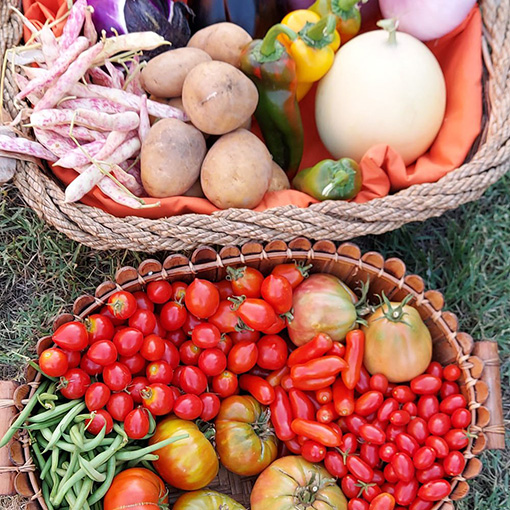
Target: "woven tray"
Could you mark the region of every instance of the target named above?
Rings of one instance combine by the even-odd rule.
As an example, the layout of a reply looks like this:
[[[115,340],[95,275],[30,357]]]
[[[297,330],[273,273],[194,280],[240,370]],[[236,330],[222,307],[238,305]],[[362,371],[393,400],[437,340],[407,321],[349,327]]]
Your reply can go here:
[[[201,244],[240,244],[250,241],[292,240],[296,235],[304,234],[313,239],[327,238],[339,241],[369,234],[381,234],[413,221],[423,221],[478,198],[507,171],[510,154],[508,118],[510,111],[510,103],[507,88],[510,80],[508,58],[510,54],[510,2],[499,0],[479,0],[484,23],[483,50],[485,64],[484,81],[484,115],[482,132],[465,164],[435,183],[417,185],[393,195],[363,204],[328,201],[301,208],[290,206],[278,207],[262,212],[234,209],[217,212],[210,215],[190,214],[156,220],[135,217],[117,218],[99,209],[81,204],[65,204],[63,188],[49,170],[44,170],[32,163],[19,162],[15,182],[26,202],[40,217],[72,239],[96,249],[128,249],[153,253],[162,250],[176,251],[195,248]],[[8,5],[17,5],[20,0],[2,0],[0,8],[0,56],[20,40],[22,31],[19,19],[8,10]],[[3,103],[14,118],[17,113],[12,102],[17,91],[10,70],[7,69]]]
[[[350,242],[337,247],[330,241],[319,241],[313,245],[302,237],[287,244],[278,240],[263,246],[257,243],[248,243],[241,248],[225,247],[219,253],[208,247],[199,247],[190,258],[178,254],[169,256],[162,264],[155,260],[145,260],[138,268],[124,267],[117,272],[114,282],[109,281],[98,286],[94,295],[82,295],[74,302],[73,313],[60,315],[54,322],[54,328],[77,317],[81,319],[98,310],[117,289],[140,290],[149,282],[162,279],[190,281],[196,276],[214,281],[225,278],[227,266],[250,265],[268,274],[275,265],[294,260],[313,264],[312,272],[324,272],[336,275],[353,288],[370,278],[370,298],[383,291],[392,299],[399,301],[409,294],[415,297],[410,303],[416,307],[431,333],[434,345],[434,359],[443,364],[458,363],[462,371],[460,383],[472,414],[471,431],[478,436],[471,439],[464,455],[468,461],[463,474],[452,479],[453,491],[449,498],[437,504],[433,509],[454,510],[452,501],[464,498],[470,488],[466,480],[479,475],[483,463],[475,457],[486,448],[504,448],[504,436],[497,350],[487,349],[488,342],[474,342],[468,334],[457,331],[458,321],[454,314],[442,310],[444,303],[442,294],[437,291],[426,291],[422,279],[415,275],[406,275],[405,263],[395,257],[385,260],[378,252],[369,252],[362,255],[358,247]],[[38,501],[42,508],[47,510],[39,489],[39,482],[31,460],[27,437],[22,435],[11,445],[11,457],[21,469],[16,478],[16,489],[23,495]],[[242,478],[222,468],[210,487],[230,495],[249,508],[249,498],[255,477]],[[34,393],[41,377],[30,368],[26,379],[32,382],[17,389],[14,401],[22,409],[22,398]],[[39,340],[37,347],[38,354],[51,345],[51,336]],[[171,492],[171,501],[175,501],[179,492]],[[478,347],[479,355],[473,354]]]

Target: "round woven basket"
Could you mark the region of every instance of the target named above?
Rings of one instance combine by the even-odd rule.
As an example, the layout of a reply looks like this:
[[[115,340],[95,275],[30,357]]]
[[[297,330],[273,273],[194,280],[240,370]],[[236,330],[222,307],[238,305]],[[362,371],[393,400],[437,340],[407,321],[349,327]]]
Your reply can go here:
[[[77,318],[82,319],[104,305],[111,294],[119,289],[134,291],[142,289],[151,281],[161,280],[190,282],[195,277],[216,281],[225,278],[227,266],[251,265],[267,275],[278,264],[293,261],[301,261],[313,265],[312,272],[323,272],[336,275],[353,289],[370,278],[369,298],[373,299],[383,291],[392,300],[400,301],[407,295],[412,294],[411,305],[417,309],[432,335],[434,345],[433,358],[443,364],[457,363],[462,371],[460,386],[468,401],[472,419],[469,430],[472,434],[467,448],[463,453],[467,461],[463,474],[452,479],[453,490],[449,497],[435,505],[434,509],[454,510],[454,501],[465,497],[469,489],[467,480],[477,476],[482,468],[482,462],[476,457],[486,448],[504,448],[504,435],[499,378],[499,362],[497,356],[479,348],[484,342],[475,342],[468,334],[457,331],[458,322],[454,314],[443,310],[444,300],[440,292],[425,290],[423,280],[417,275],[407,275],[404,263],[395,257],[385,260],[379,253],[373,252],[362,254],[356,245],[347,242],[337,248],[331,241],[319,241],[312,245],[307,239],[299,238],[288,244],[277,240],[264,246],[257,243],[249,243],[240,248],[228,246],[218,252],[208,247],[199,247],[190,258],[177,254],[169,256],[162,264],[155,260],[146,260],[138,268],[124,267],[117,272],[115,280],[103,283],[96,290],[94,295],[82,295],[74,303],[73,312],[59,316],[54,323],[54,328]],[[43,509],[47,510],[41,495],[39,481],[31,458],[28,436],[21,434],[18,441],[11,444],[11,459],[22,468],[16,478],[16,489],[23,495],[38,501]],[[230,495],[249,508],[250,494],[256,477],[242,478],[221,468],[218,476],[209,487]],[[14,402],[22,409],[22,399],[34,393],[42,376],[30,368],[27,377],[29,384],[20,387],[15,391]],[[38,340],[38,354],[52,344],[51,335]],[[171,491],[170,502],[177,500],[179,492]]]
[[[81,204],[65,204],[62,186],[50,172],[28,162],[19,162],[15,183],[27,203],[39,216],[72,239],[96,249],[128,249],[153,253],[157,251],[192,249],[201,244],[241,244],[250,240],[267,241],[275,239],[290,240],[297,235],[305,235],[313,239],[327,238],[339,241],[369,234],[380,234],[397,228],[411,221],[422,221],[479,198],[489,186],[497,181],[508,169],[507,161],[510,155],[508,117],[510,110],[510,97],[507,92],[510,69],[508,62],[510,51],[510,2],[498,0],[479,0],[484,23],[483,54],[485,63],[484,82],[484,116],[482,133],[464,164],[435,183],[416,185],[393,195],[362,204],[328,201],[301,208],[289,205],[260,212],[240,209],[232,209],[216,212],[210,215],[189,214],[156,220],[134,217],[118,218],[99,209]],[[9,10],[9,5],[17,5],[20,0],[2,0],[0,10],[0,55],[19,41],[22,33],[20,19]],[[17,114],[13,101],[16,91],[11,72],[7,69],[4,91],[4,104],[13,117]]]

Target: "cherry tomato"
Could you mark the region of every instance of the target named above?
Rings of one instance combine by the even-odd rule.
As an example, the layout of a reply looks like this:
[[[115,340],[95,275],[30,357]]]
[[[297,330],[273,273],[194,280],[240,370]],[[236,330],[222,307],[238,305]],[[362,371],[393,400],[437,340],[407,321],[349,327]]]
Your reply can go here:
[[[342,478],[348,474],[348,470],[346,465],[344,461],[344,457],[337,451],[333,450],[328,450],[325,457],[324,462],[325,467],[331,475],[338,478]]]
[[[346,350],[344,345],[339,342],[332,342],[332,347],[324,354],[328,355],[342,357],[342,359],[345,355]]]
[[[316,418],[318,422],[325,423],[331,423],[333,420],[338,419],[339,416],[335,409],[334,402],[329,402],[331,403],[324,404],[317,410],[316,414]]]
[[[386,493],[380,493],[371,501],[370,505],[369,510],[394,510],[395,506],[395,499],[392,494]]]
[[[327,448],[316,441],[309,440],[304,442],[302,446],[301,454],[305,460],[314,463],[320,462],[325,459]]]
[[[239,317],[242,321],[245,324],[256,331],[265,331],[273,325],[277,321],[277,316],[273,308],[267,303],[261,299],[248,298],[244,300],[238,298],[241,302],[238,307],[237,312]]]
[[[407,482],[401,480],[396,484],[394,496],[396,501],[399,505],[406,506],[410,505],[416,498],[419,486],[418,482],[415,478]]]
[[[74,368],[67,371],[60,379],[60,390],[62,395],[66,398],[72,400],[82,398],[85,394],[87,389],[90,385],[91,382],[90,377],[84,370],[78,368]]]
[[[180,357],[179,352],[176,346],[170,341],[165,339],[164,342],[164,351],[160,359],[166,362],[170,365],[173,370],[179,365],[180,361]]]
[[[393,443],[386,443],[382,445],[381,445],[379,449],[379,457],[385,462],[390,462],[393,456],[398,450],[397,446]]]
[[[140,350],[144,340],[144,335],[140,330],[133,327],[128,327],[116,332],[113,338],[113,343],[119,355],[124,356],[132,356]],[[94,360],[92,356],[90,356],[90,351],[95,344],[89,349],[88,355]],[[141,310],[142,314],[148,311]],[[138,313],[138,311],[134,313]]]
[[[214,348],[216,349],[207,349],[202,352],[199,356],[198,363],[199,368],[203,371],[205,375],[210,376],[215,376],[220,374],[226,369],[227,365],[227,359],[224,353],[220,349]]]
[[[148,310],[152,312],[154,311],[154,304],[149,298],[145,292],[139,291],[137,291],[132,294],[135,298],[137,304],[137,308],[140,309]]]
[[[386,492],[393,495],[395,494],[395,491],[396,485],[385,481],[381,484],[381,490],[384,492]],[[403,507],[398,507],[397,510],[401,509]]]
[[[367,483],[371,481],[373,477],[373,471],[371,467],[363,460],[359,457],[351,455],[347,457],[347,462],[346,460],[347,467],[351,474],[358,480]]]
[[[86,327],[82,322],[72,321],[61,325],[52,335],[52,339],[55,344],[63,349],[71,351],[83,351],[89,344],[89,336]]]
[[[162,304],[167,302],[171,298],[172,294],[172,285],[168,281],[162,280],[154,281],[149,283],[146,290],[148,298],[154,303],[158,304]]]
[[[370,389],[370,384],[371,376],[363,365],[362,364],[360,371],[360,378],[355,388],[358,393],[363,394],[369,391]]]
[[[183,326],[182,325],[182,329],[186,335],[191,336],[193,329],[198,325],[205,322],[205,321],[200,319],[196,317],[192,314],[188,313],[186,320]]]
[[[441,379],[443,376],[443,368],[439,362],[434,361],[430,363],[430,364],[426,371],[426,373],[432,375]]]
[[[88,339],[89,345],[99,340],[112,340],[114,333],[114,327],[113,323],[107,316],[99,314],[94,314],[85,318],[84,322],[86,329],[88,333]]]
[[[184,367],[185,366],[178,366],[174,371],[173,379],[172,381],[172,385],[175,386],[180,389],[180,375]]]
[[[179,302],[173,301],[164,304],[161,310],[160,315],[161,324],[165,330],[169,331],[173,331],[180,330],[184,325],[187,319],[188,313],[184,305]]]
[[[50,348],[42,352],[39,358],[39,365],[44,374],[51,377],[58,377],[62,376],[67,372],[69,364],[66,354],[60,349],[54,348]]]
[[[184,392],[193,394],[198,395],[205,392],[207,387],[207,379],[205,375],[198,367],[192,366],[185,366],[181,372],[179,377],[180,383],[180,387]]]
[[[392,412],[389,419],[391,423],[397,426],[404,426],[408,424],[411,418],[410,414],[406,411],[402,409],[403,410],[397,410]]]
[[[104,366],[108,365],[116,361],[118,354],[117,349],[115,345],[112,341],[104,340],[100,340],[91,345],[87,353],[88,358],[99,365]],[[121,333],[126,330],[122,330]]]
[[[389,421],[390,417],[393,413],[399,409],[399,403],[393,398],[387,398],[380,407],[377,412],[377,419],[382,422]]]
[[[424,484],[434,480],[442,478],[445,474],[443,467],[439,464],[435,463],[432,466],[424,470],[420,470],[416,472],[416,478],[420,484]]]
[[[409,510],[431,510],[435,503],[422,500],[420,498],[416,498],[411,504],[409,507]]]
[[[463,408],[459,408],[454,411],[451,417],[451,421],[452,427],[457,428],[467,428],[471,422],[471,412],[467,409]]]
[[[109,306],[105,305],[100,310],[100,315],[107,317],[111,322],[112,322],[113,326],[117,326],[123,324],[125,320],[121,318],[115,316],[112,312]]]
[[[162,416],[168,414],[172,411],[174,403],[174,395],[172,390],[166,385],[159,383],[154,383],[141,390],[140,393],[142,397],[142,405],[146,408],[155,416]]]
[[[173,370],[169,363],[159,360],[150,363],[146,369],[146,376],[150,384],[155,383],[170,384],[173,378]]]
[[[363,497],[365,500],[371,503],[376,497],[382,493],[382,491],[380,487],[376,485],[373,485],[369,484],[362,488]]]
[[[444,458],[448,455],[449,451],[449,447],[444,438],[436,436],[427,437],[425,442],[426,446],[431,447],[434,451],[438,459],[439,458]]]
[[[443,369],[443,378],[448,381],[455,381],[459,379],[461,374],[461,370],[458,365],[454,364],[450,364]]]
[[[406,431],[406,429],[407,428],[398,426],[391,424],[389,424],[386,429],[387,441],[392,442],[394,442],[397,436],[402,433]]]
[[[430,418],[427,423],[430,433],[437,436],[441,436],[445,435],[447,431],[451,429],[451,421],[450,417],[446,414],[442,413],[437,413]]]
[[[198,418],[201,414],[203,410],[203,404],[201,400],[197,395],[193,394],[186,394],[180,396],[174,403],[173,411],[176,416],[184,420],[194,420]]]
[[[288,392],[293,389],[295,389],[293,381],[289,373],[288,375],[283,376],[281,381],[281,385],[283,389],[287,392]]]
[[[256,269],[251,267],[244,266],[239,268],[227,267],[227,278],[231,283],[234,295],[239,296],[245,295],[248,298],[258,298],[261,294],[261,287],[264,277],[261,272]]]
[[[183,330],[179,328],[179,330],[168,332],[165,337],[170,343],[174,345],[177,349],[186,341],[187,337]]]
[[[326,388],[324,388],[317,390],[316,389],[315,396],[317,400],[320,404],[326,404],[332,402],[333,398],[333,392],[330,386]]]
[[[230,281],[226,280],[222,280],[218,282],[214,282],[214,286],[218,289],[220,295],[220,299],[223,300],[227,300],[227,298],[232,296],[234,295],[232,285]]]
[[[279,335],[265,335],[257,343],[258,354],[257,363],[259,367],[270,370],[278,370],[286,364],[288,348],[286,342]]]
[[[412,390],[407,386],[400,385],[395,387],[392,392],[392,395],[399,403],[403,404],[407,402],[413,402],[416,398],[416,396]]]
[[[258,356],[258,349],[256,344],[248,341],[243,341],[233,346],[228,355],[228,361],[227,365],[229,370],[235,374],[239,374],[247,372],[253,368],[257,362]]]
[[[233,346],[233,342],[230,335],[222,334],[220,340],[220,341],[216,347],[217,348],[222,351],[227,356]]]
[[[362,395],[358,398],[355,404],[355,413],[362,416],[368,416],[374,412],[378,410],[383,402],[384,398],[381,392],[377,391],[368,391]]]
[[[414,378],[410,383],[411,390],[418,395],[433,395],[438,393],[441,387],[442,383],[441,378],[428,374],[424,374]]]
[[[260,331],[266,335],[276,335],[283,331],[287,325],[286,319],[282,316],[276,316],[275,322],[268,328]]]
[[[360,435],[362,439],[368,443],[371,443],[375,445],[381,445],[385,443],[386,437],[385,432],[381,430],[377,427],[371,424],[365,424],[360,427]]]
[[[374,469],[374,475],[371,483],[375,483],[380,486],[383,491],[384,492],[388,492],[392,494],[393,494],[394,490],[393,486],[390,489],[386,490],[386,488],[389,484],[384,488],[383,489],[383,484],[385,484],[385,480],[384,475],[382,471],[377,469]],[[370,467],[375,467],[379,462],[373,466]],[[377,460],[379,461],[379,457]]]
[[[122,422],[128,414],[128,413],[132,411],[134,407],[134,402],[132,396],[124,392],[116,393],[111,395],[106,406],[108,412],[109,412],[113,419]]]
[[[459,385],[455,382],[449,381],[444,381],[441,388],[440,392],[440,396],[443,400],[447,398],[448,396],[458,394],[460,391]]]
[[[218,308],[220,299],[219,293],[216,287],[211,282],[197,278],[187,288],[185,296],[185,303],[187,308],[190,313],[201,319],[205,319],[213,315]]]
[[[443,467],[445,471],[446,475],[453,477],[460,475],[463,471],[466,464],[466,461],[462,453],[458,451],[452,451],[444,458],[443,463]]]
[[[111,416],[106,410],[100,409],[91,413],[95,416],[85,421],[86,430],[91,434],[96,435],[100,432],[106,424],[105,434],[109,434],[113,428],[113,421]]]
[[[343,445],[341,449],[345,453],[353,454],[357,451],[358,445],[357,437],[352,433],[346,433],[343,437],[342,439]]]
[[[104,368],[100,365],[99,365],[88,358],[88,356],[84,355],[81,359],[80,364],[80,368],[84,370],[87,374],[92,376],[100,374]]]
[[[143,342],[140,349],[140,353],[146,360],[151,361],[156,361],[162,358],[165,351],[165,344],[163,339],[155,334],[151,334],[144,338]]]
[[[358,481],[352,474],[348,474],[342,478],[341,483],[341,487],[343,494],[349,499],[357,497],[357,496],[360,491],[359,484],[358,486]]]
[[[180,359],[181,362],[186,365],[198,365],[199,357],[203,350],[198,347],[190,340],[183,343],[179,349]]]
[[[418,416],[428,421],[433,415],[439,412],[439,401],[435,395],[423,395],[418,401],[417,407],[418,409]]]
[[[414,476],[415,472],[415,468],[413,462],[408,454],[402,452],[398,452],[392,457],[391,464],[398,478],[403,481],[408,482],[412,480]]]
[[[402,406],[402,410],[408,412],[410,416],[411,417],[409,418],[418,416],[418,409],[417,405],[413,402],[410,402],[406,403]]]
[[[469,441],[469,437],[465,431],[460,429],[451,429],[443,436],[450,450],[462,450],[468,445]]]
[[[435,450],[431,447],[427,446],[423,446],[416,452],[413,458],[413,462],[415,466],[415,468],[419,470],[423,470],[429,468],[434,462],[436,458],[436,454]]]
[[[107,403],[110,397],[111,393],[110,389],[103,383],[96,382],[90,385],[87,389],[85,393],[85,401],[88,411],[95,411],[100,409],[104,407]]]
[[[282,276],[286,278],[294,289],[306,278],[309,276],[308,270],[313,266],[311,264],[307,266],[300,263],[294,262],[295,263],[282,264],[278,265],[273,269],[271,274],[278,276]]]
[[[414,437],[419,444],[424,444],[425,441],[429,434],[427,423],[423,418],[416,417],[411,420],[407,426],[407,433]]]
[[[146,361],[138,352],[132,356],[119,356],[119,362],[127,366],[130,371],[132,375],[145,374]]]
[[[141,377],[136,377],[132,379],[127,388],[127,390],[133,399],[134,403],[138,404],[142,404],[142,398],[139,392],[144,388],[149,385],[149,381],[146,377],[140,376]]]
[[[278,315],[285,314],[291,310],[293,301],[292,297],[293,291],[291,284],[285,277],[272,274],[264,279],[260,290],[263,299],[270,304]],[[259,296],[251,296],[255,298]]]
[[[216,394],[210,393],[202,393],[199,397],[203,405],[203,409],[200,418],[205,421],[210,421],[216,417],[219,412],[220,408],[220,400]]]
[[[140,407],[135,408],[127,414],[124,420],[124,429],[129,438],[134,439],[141,439],[146,436],[149,432],[150,426],[150,422],[147,409]]]
[[[352,498],[354,499],[350,499],[348,503],[347,510],[369,510],[369,503],[366,501],[362,499],[358,498]]]
[[[132,316],[135,312],[137,308],[137,303],[132,293],[124,291],[117,291],[110,296],[108,300],[107,305],[109,309],[114,316],[119,319],[125,320]]]
[[[233,344],[239,343],[243,341],[257,342],[260,338],[260,332],[247,330],[240,331],[236,331],[229,334]]]
[[[388,380],[384,374],[374,374],[370,379],[370,389],[372,390],[381,392],[384,395],[388,387]]]
[[[152,333],[153,334],[161,337],[162,338],[166,337],[167,333],[167,332],[163,327],[160,319],[159,316],[156,316],[156,325]]]
[[[221,334],[218,328],[212,324],[208,323],[204,323],[196,326],[192,332],[192,342],[198,347],[202,349],[206,349],[213,348],[217,346],[221,338]]]
[[[111,364],[104,367],[103,372],[103,380],[106,385],[113,391],[121,391],[126,389],[132,378],[131,374],[128,368],[124,365],[118,362],[115,362]]]
[[[152,311],[140,309],[137,309],[133,315],[129,319],[128,323],[131,328],[134,328],[141,332],[145,336],[151,334],[156,326],[156,317]]]
[[[63,349],[62,350],[62,351],[65,355],[67,359],[68,363],[68,368],[70,369],[78,367],[80,364],[81,359],[81,355],[79,351],[71,351]]]
[[[356,414],[352,414],[346,417],[346,423],[348,428],[350,432],[359,436],[361,427],[365,424],[368,423],[367,419],[362,416]]]
[[[385,477],[386,480],[390,483],[396,483],[400,480],[399,479],[396,473],[391,464],[392,463],[388,463],[384,468],[383,473]]]
[[[372,468],[374,468],[378,465],[380,460],[378,454],[379,446],[375,444],[363,443],[360,449],[360,458],[367,464]],[[374,482],[373,478],[371,481]],[[375,471],[374,474],[375,477]]]
[[[439,480],[436,480],[429,482],[424,485],[419,489],[418,494],[419,498],[428,501],[437,501],[441,500],[446,497],[450,494],[452,489],[450,483],[443,479]]]
[[[406,453],[412,458],[416,453],[420,447],[418,443],[414,437],[410,435],[405,433],[401,433],[396,437],[395,442],[400,451]]]
[[[213,392],[218,394],[221,398],[225,398],[229,396],[234,394],[237,389],[238,385],[238,380],[236,375],[228,370],[225,370],[222,374],[213,377],[212,382],[212,388]]]
[[[218,328],[221,333],[231,333],[236,331],[236,327],[238,323],[238,317],[236,312],[232,308],[232,304],[229,300],[220,301],[217,311],[208,319],[210,323],[214,325]]]
[[[440,404],[439,408],[441,412],[450,415],[452,415],[455,410],[465,408],[467,407],[467,401],[465,397],[461,394],[453,394],[446,397]]]

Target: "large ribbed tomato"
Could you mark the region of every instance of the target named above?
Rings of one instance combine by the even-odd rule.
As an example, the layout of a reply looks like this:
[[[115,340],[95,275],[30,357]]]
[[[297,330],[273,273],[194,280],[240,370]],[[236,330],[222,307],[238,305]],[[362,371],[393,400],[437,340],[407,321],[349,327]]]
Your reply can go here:
[[[177,441],[154,452],[160,458],[153,462],[155,468],[167,483],[180,489],[187,490],[195,490],[206,486],[214,479],[218,472],[219,465],[216,453],[210,442],[193,422],[179,419],[173,415],[158,423],[155,433],[148,442],[152,444],[173,437],[189,434],[188,438]]]
[[[215,424],[216,428],[216,448],[222,464],[231,471],[237,474],[245,476],[255,475],[261,472],[275,460],[277,456],[278,443],[269,419],[270,415],[269,410],[263,406],[251,396],[230,396],[222,402]]]
[[[357,314],[355,304],[358,299],[350,288],[335,276],[328,274],[313,274],[296,288],[293,295],[293,310],[294,319],[288,323],[288,332],[293,343],[299,346],[308,342],[320,332],[326,333],[335,341],[342,341],[348,332],[356,326]]]
[[[366,368],[371,374],[382,373],[393,383],[407,382],[424,372],[430,363],[432,355],[432,346],[431,335],[416,309],[406,304],[410,298],[406,298],[402,303],[391,302],[384,296],[384,303],[367,319],[367,325],[362,328],[365,334],[365,346],[364,363]]]
[[[150,470],[143,468],[132,468],[121,472],[114,478],[110,487],[103,500],[103,510],[117,510],[125,508],[129,508],[129,510],[160,510],[162,506],[168,503],[168,492],[162,480]]]
[[[211,490],[201,490],[197,491],[186,493],[179,497],[173,507],[173,510],[239,510],[246,510],[245,507],[228,496]]]
[[[312,464],[300,456],[287,456],[274,461],[258,478],[251,493],[250,501],[252,510],[293,510],[297,509],[332,510],[347,510],[347,501],[336,481],[321,464]]]

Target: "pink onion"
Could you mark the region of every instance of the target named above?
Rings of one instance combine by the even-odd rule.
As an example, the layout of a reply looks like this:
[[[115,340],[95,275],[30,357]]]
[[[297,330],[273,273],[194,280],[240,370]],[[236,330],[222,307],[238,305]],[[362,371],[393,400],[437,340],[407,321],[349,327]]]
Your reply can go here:
[[[397,18],[399,22],[399,30],[410,34],[423,41],[427,41],[441,37],[449,33],[462,23],[472,8],[476,4],[476,0],[379,0],[381,11],[385,18]]]

